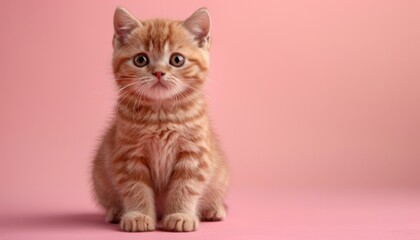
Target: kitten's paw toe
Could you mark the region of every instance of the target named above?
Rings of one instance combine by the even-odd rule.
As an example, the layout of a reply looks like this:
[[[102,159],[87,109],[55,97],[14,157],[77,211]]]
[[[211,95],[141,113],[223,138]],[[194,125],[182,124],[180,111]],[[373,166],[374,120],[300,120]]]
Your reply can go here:
[[[199,219],[195,216],[190,214],[182,213],[176,213],[165,216],[163,220],[163,229],[167,231],[186,232],[195,231],[198,229],[199,223]]]
[[[120,210],[116,208],[111,208],[106,211],[106,216],[105,218],[107,222],[112,223],[119,223],[121,217],[120,213],[121,214]]]
[[[209,209],[205,209],[201,211],[200,216],[201,220],[206,221],[221,221],[225,219],[226,215],[226,211],[224,207],[222,206],[220,207],[218,207]]]
[[[127,213],[123,215],[120,222],[120,226],[122,230],[129,232],[136,232],[151,231],[155,230],[155,226],[156,224],[154,219],[146,215],[139,212],[133,211]]]

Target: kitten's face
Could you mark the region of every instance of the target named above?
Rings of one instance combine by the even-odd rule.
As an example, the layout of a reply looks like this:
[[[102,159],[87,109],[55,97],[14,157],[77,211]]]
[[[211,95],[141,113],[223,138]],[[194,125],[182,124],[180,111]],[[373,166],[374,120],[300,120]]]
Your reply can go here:
[[[114,18],[115,35],[113,43],[114,47],[113,66],[118,86],[126,92],[136,96],[140,99],[159,100],[175,99],[200,90],[208,71],[209,62],[208,55],[208,45],[210,23],[207,10],[201,8],[185,21],[175,21],[159,19],[155,20],[139,21],[133,17],[125,9],[117,8]]]

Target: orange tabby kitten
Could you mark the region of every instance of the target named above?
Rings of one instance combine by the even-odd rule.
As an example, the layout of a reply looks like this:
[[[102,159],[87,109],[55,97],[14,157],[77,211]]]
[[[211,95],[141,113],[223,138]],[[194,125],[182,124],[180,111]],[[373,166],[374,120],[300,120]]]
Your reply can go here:
[[[162,229],[170,231],[196,231],[200,220],[216,221],[225,218],[224,199],[228,182],[228,168],[209,121],[202,86],[207,77],[209,65],[209,42],[210,18],[207,9],[203,8],[196,11],[186,21],[177,21],[160,19],[143,21],[139,21],[123,8],[118,7],[114,14],[113,69],[119,90],[119,95],[115,118],[103,139],[93,163],[92,179],[96,198],[106,212],[106,219],[110,222],[119,222],[123,231],[154,231],[158,219],[162,218]]]

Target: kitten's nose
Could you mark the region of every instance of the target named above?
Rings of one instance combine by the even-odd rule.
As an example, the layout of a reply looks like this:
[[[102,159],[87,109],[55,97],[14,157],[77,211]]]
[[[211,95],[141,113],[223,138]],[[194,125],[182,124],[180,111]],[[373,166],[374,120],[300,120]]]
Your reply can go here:
[[[165,75],[165,73],[163,72],[158,72],[160,71],[156,72],[151,73],[156,76],[159,81],[161,77]]]

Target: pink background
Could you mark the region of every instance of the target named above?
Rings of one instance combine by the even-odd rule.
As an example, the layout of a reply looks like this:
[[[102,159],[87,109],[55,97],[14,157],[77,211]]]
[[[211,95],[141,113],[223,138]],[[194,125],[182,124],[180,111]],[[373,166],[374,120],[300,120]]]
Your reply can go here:
[[[225,223],[204,224],[197,234],[201,239],[211,232],[218,238],[229,235],[231,239],[243,239],[246,229],[254,229],[244,236],[256,239],[278,239],[283,236],[293,239],[336,239],[341,236],[360,239],[420,239],[420,38],[420,2],[415,0],[281,1],[195,1],[191,0],[165,1],[41,1],[3,0],[0,4],[0,108],[1,112],[0,129],[0,211],[7,216],[0,220],[0,239],[28,239],[26,234],[41,239],[57,236],[79,239],[81,235],[90,238],[109,236],[113,239],[126,236],[137,237],[116,231],[117,227],[103,224],[102,217],[92,203],[89,185],[89,167],[98,139],[111,116],[116,94],[113,83],[111,64],[112,15],[116,6],[123,5],[139,18],[187,18],[197,7],[208,6],[212,17],[212,74],[206,88],[213,121],[230,161],[233,170],[233,182],[229,202],[231,215]],[[150,238],[170,235],[158,232],[148,234]],[[344,225],[337,225],[336,219],[341,219]],[[254,224],[255,218],[265,220]],[[286,228],[279,231],[277,224]],[[321,195],[327,199],[317,199]]]

